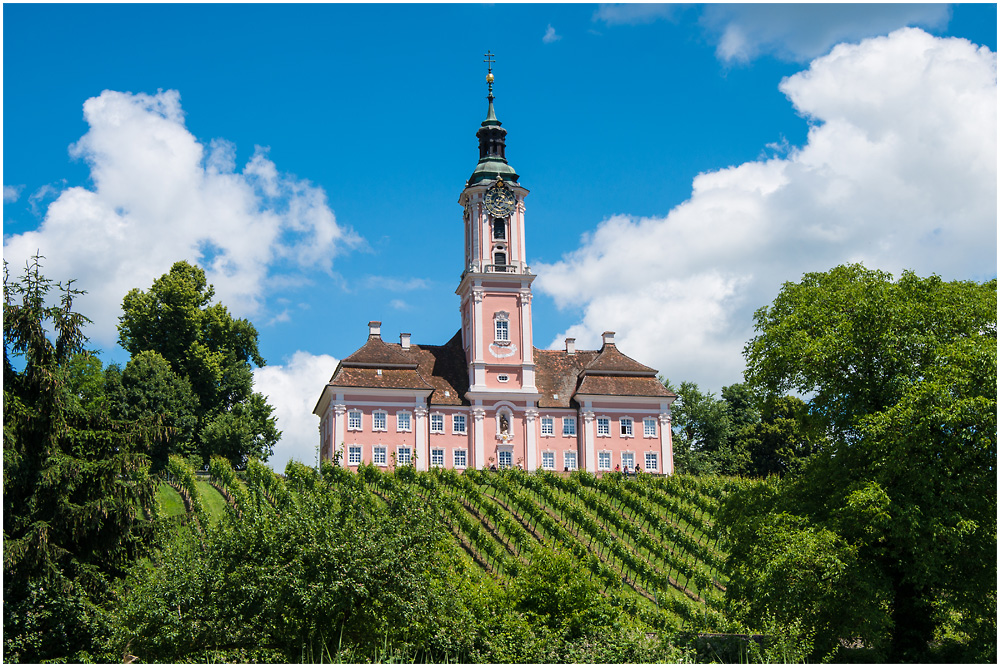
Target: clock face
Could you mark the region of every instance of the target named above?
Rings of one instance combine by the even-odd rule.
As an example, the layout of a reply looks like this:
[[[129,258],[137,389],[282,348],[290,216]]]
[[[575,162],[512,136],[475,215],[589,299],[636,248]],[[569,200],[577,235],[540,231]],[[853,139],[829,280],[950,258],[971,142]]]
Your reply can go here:
[[[493,185],[486,193],[484,200],[484,204],[487,211],[492,215],[498,217],[507,217],[513,214],[516,208],[516,199],[513,192],[504,185]]]

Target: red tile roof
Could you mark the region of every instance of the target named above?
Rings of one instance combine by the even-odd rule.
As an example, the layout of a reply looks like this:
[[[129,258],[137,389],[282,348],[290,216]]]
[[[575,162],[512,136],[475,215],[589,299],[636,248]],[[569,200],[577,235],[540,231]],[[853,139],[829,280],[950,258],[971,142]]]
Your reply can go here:
[[[341,362],[329,383],[334,386],[409,389],[432,389],[430,405],[470,405],[465,395],[469,388],[468,368],[459,330],[445,345],[411,345],[405,350],[398,344],[385,343],[378,334],[372,334],[364,345]],[[613,343],[607,343],[599,350],[579,350],[572,354],[562,350],[534,350],[536,385],[540,394],[538,406],[542,408],[578,408],[573,398],[577,394],[619,396],[668,397],[675,396],[656,379],[656,370],[643,365],[618,351]]]

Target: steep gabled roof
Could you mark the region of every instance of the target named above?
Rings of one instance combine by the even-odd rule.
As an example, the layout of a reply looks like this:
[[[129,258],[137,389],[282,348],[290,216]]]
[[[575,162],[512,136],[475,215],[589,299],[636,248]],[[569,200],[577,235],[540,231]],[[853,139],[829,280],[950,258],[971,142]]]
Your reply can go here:
[[[620,352],[614,343],[608,343],[604,344],[593,360],[584,368],[583,373],[588,375],[593,374],[634,374],[655,376],[657,371],[636,361]]]
[[[398,345],[388,344],[381,339],[380,334],[370,334],[368,339],[364,345],[356,351],[342,360],[341,364],[345,366],[364,367],[400,367],[416,369],[417,363],[403,352]]]

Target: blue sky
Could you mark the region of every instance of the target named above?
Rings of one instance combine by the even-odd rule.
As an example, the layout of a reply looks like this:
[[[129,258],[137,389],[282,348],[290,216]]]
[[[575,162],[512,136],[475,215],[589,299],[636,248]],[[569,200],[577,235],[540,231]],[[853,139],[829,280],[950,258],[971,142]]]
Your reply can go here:
[[[411,331],[415,343],[444,343],[459,327],[456,288],[462,264],[461,191],[478,158],[475,132],[486,111],[485,50],[496,53],[496,112],[507,131],[507,155],[527,189],[528,258],[535,272],[535,346],[549,347],[574,334],[580,347],[598,347],[601,330],[616,329],[621,349],[675,381],[692,380],[713,391],[740,380],[742,344],[752,335],[752,311],[772,300],[782,282],[850,260],[888,270],[981,280],[996,276],[996,5],[44,5],[4,4],[4,256],[15,270],[36,247],[47,257],[46,273],[56,279],[76,278],[90,293],[78,306],[92,320],[91,341],[107,361],[128,361],[115,342],[118,307],[127,288],[148,286],[180,258],[206,265],[222,302],[256,324],[268,366],[257,373],[258,385],[276,407],[285,437],[272,462],[280,469],[289,457],[312,461],[316,421],[309,413],[336,361],[364,343],[369,319],[381,319],[386,339]]]

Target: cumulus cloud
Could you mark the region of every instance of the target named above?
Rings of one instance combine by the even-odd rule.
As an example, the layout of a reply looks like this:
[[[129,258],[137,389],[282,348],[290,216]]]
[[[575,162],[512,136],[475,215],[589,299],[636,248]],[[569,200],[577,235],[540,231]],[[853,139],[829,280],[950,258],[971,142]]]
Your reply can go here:
[[[581,347],[598,347],[602,330],[617,330],[620,349],[676,380],[692,380],[715,390],[741,379],[743,345],[752,335],[752,311],[771,302],[783,281],[797,281],[805,271],[824,271],[844,262],[858,262],[898,274],[904,269],[951,278],[988,279],[996,275],[997,221],[996,54],[962,39],[939,39],[917,29],[904,29],[856,44],[842,44],[798,74],[781,81],[780,89],[810,125],[807,143],[782,155],[696,176],[690,198],[662,217],[613,216],[583,237],[580,248],[551,265],[535,263],[538,289],[552,296],[559,307],[581,308],[583,317],[550,344],[557,348],[567,335],[576,337]]]
[[[75,278],[88,293],[78,307],[95,322],[87,331],[97,342],[113,346],[122,297],[133,287],[147,288],[177,260],[186,259],[205,267],[218,299],[241,317],[259,313],[270,286],[269,272],[277,268],[293,273],[308,270],[332,271],[332,257],[359,242],[355,233],[338,224],[322,189],[279,171],[260,146],[243,168],[237,168],[235,146],[222,139],[203,144],[186,129],[178,91],[170,90],[151,95],[107,91],[83,103],[88,132],[70,148],[71,155],[88,163],[93,187],[60,187],[37,230],[4,238],[4,256],[15,266],[38,250],[45,258],[45,273],[53,279]]]
[[[902,26],[918,26],[926,28],[940,28],[946,26],[952,14],[947,4],[861,4],[781,3],[777,4],[710,4],[705,6],[701,23],[717,43],[717,56],[724,61],[747,61],[764,54],[771,54],[786,61],[803,62],[824,54],[838,42],[851,41],[887,33]]]
[[[549,24],[544,35],[543,36],[542,41],[547,44],[552,43],[561,39],[561,36],[557,34],[553,26]]]
[[[315,465],[319,420],[312,413],[321,391],[336,369],[338,360],[328,355],[316,355],[303,351],[296,351],[285,365],[271,365],[253,370],[255,390],[264,394],[274,408],[278,429],[282,431],[282,436],[268,463],[276,472],[283,472],[288,461],[293,459],[310,465]]]

